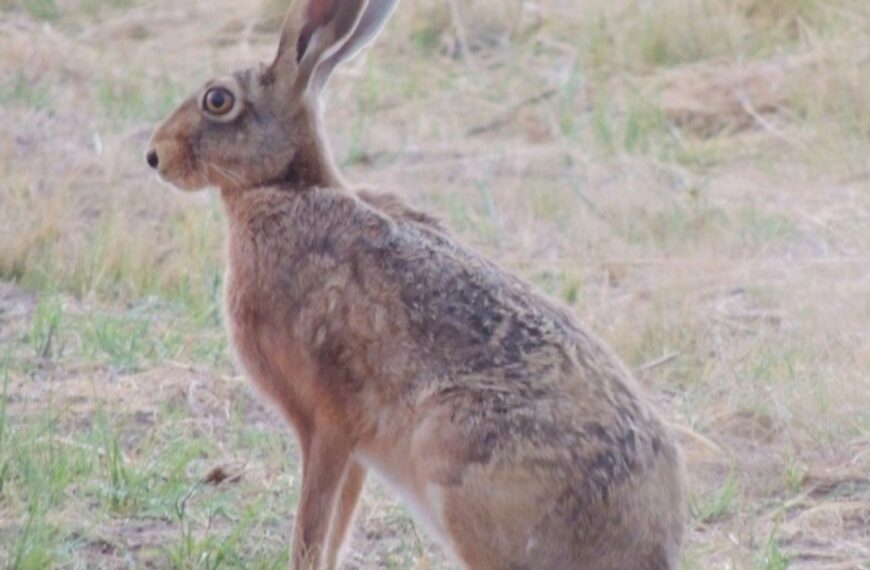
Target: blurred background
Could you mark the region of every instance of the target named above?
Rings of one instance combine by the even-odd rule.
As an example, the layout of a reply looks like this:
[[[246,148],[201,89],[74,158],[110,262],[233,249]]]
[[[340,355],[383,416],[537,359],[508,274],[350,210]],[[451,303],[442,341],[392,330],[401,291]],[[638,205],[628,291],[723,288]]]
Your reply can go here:
[[[683,442],[691,483],[691,518],[683,569],[867,569],[870,560],[870,2],[860,0],[405,0],[374,48],[342,69],[330,84],[326,116],[336,154],[349,180],[397,192],[418,207],[436,214],[464,240],[568,305],[626,359]],[[142,160],[154,124],[210,76],[272,59],[286,1],[0,0],[0,565],[13,569],[78,568],[284,568],[298,488],[298,456],[289,430],[252,395],[231,364],[221,320],[223,225],[217,193],[183,194],[158,182]],[[451,569],[393,497],[376,483],[368,486],[347,562],[347,568]]]

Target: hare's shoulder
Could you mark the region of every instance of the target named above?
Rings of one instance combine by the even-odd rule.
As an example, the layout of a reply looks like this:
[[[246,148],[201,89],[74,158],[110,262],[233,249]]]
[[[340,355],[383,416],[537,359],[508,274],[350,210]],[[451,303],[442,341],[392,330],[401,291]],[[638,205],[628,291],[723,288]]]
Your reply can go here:
[[[393,193],[379,192],[366,188],[357,191],[357,197],[369,206],[383,213],[397,221],[405,221],[423,225],[441,232],[446,232],[446,229],[437,218],[429,214],[411,207],[399,196]]]

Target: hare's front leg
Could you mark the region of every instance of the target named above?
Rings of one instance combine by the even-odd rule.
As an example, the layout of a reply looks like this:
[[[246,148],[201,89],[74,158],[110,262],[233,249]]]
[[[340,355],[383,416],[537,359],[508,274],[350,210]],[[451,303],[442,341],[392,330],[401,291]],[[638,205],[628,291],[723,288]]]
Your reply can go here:
[[[326,554],[327,537],[336,507],[341,485],[346,476],[350,460],[351,446],[344,435],[331,430],[315,430],[311,437],[304,455],[302,491],[295,522],[292,561],[292,569],[297,570],[321,570],[321,566]]]
[[[340,496],[334,514],[325,560],[325,570],[336,570],[340,562],[341,551],[351,525],[356,507],[366,478],[366,469],[356,462],[352,462],[348,469],[344,479]]]

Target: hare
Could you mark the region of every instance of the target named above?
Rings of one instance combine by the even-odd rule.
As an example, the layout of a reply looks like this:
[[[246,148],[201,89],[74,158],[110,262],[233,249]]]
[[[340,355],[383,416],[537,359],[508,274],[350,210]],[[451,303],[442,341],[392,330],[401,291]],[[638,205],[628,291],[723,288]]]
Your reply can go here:
[[[473,570],[669,570],[677,567],[684,520],[682,468],[676,444],[619,359],[560,306],[462,244],[436,220],[408,206],[396,196],[351,190],[337,171],[324,134],[320,95],[334,69],[375,37],[390,15],[397,0],[295,0],[286,18],[274,62],[209,81],[157,127],[145,156],[162,179],[186,191],[218,186],[228,223],[228,268],[225,311],[236,356],[251,381],[279,408],[298,438],[303,459],[301,496],[295,521],[291,563],[298,570],[336,569],[368,470],[378,475],[404,500],[417,519],[463,567]]]

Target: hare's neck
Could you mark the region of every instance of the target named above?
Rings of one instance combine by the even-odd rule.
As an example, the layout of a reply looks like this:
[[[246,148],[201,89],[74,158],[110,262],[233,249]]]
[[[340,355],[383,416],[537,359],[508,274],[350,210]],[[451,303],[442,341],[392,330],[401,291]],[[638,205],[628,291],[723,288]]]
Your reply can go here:
[[[318,187],[345,188],[345,183],[336,165],[328,140],[323,119],[319,109],[319,103],[313,102],[307,112],[303,114],[304,125],[300,125],[302,129],[304,143],[300,145],[285,172],[284,179],[278,182],[283,185],[300,190]]]

